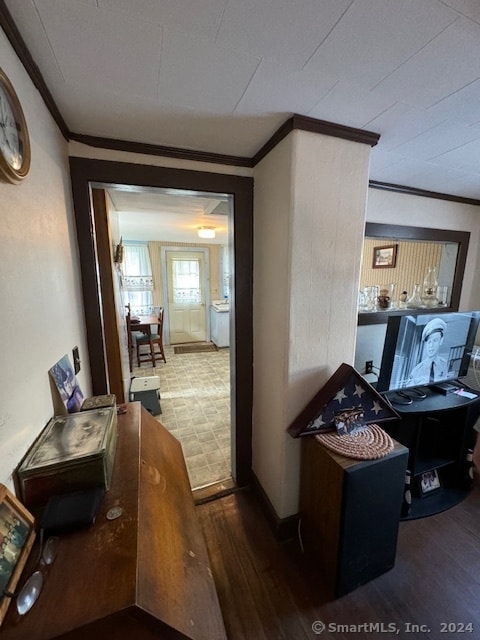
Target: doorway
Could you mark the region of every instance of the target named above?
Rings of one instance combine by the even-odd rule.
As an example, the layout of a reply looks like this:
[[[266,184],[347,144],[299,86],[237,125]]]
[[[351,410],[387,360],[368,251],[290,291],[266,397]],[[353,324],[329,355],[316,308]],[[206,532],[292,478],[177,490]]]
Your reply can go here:
[[[111,270],[112,249],[108,244],[108,235],[104,231],[106,221],[101,214],[97,216],[91,205],[93,187],[107,188],[118,185],[147,188],[170,188],[231,194],[234,200],[234,223],[230,232],[233,251],[231,275],[234,285],[235,296],[231,303],[231,324],[233,328],[231,349],[232,371],[232,438],[235,442],[235,454],[232,463],[232,474],[238,486],[250,482],[251,471],[252,398],[253,370],[252,286],[253,276],[253,180],[247,177],[151,166],[71,157],[70,162],[73,196],[84,297],[87,337],[92,381],[92,394],[99,395],[112,392],[123,398],[124,390],[116,387],[112,389],[109,370],[119,369],[121,357],[118,349],[107,350],[105,335],[117,330],[117,326],[112,327],[113,294],[109,296],[113,289]],[[104,286],[100,294],[100,283],[103,279]]]
[[[205,342],[207,338],[207,304],[210,300],[208,269],[208,248],[200,251],[192,249],[177,250],[162,248],[162,265],[165,265],[164,272],[166,276],[164,283],[164,300],[166,300],[166,321],[165,326],[168,333],[168,343],[172,345],[177,344],[196,342]]]
[[[127,191],[123,188],[108,188],[107,193],[107,214],[114,244],[122,238],[124,250],[120,269],[123,276],[119,297],[127,298],[133,315],[157,314],[160,305],[164,310],[163,341],[166,362],[134,361],[131,377],[159,376],[162,414],[156,417],[181,443],[192,490],[225,483],[230,479],[235,443],[231,436],[232,413],[230,355],[229,345],[217,350],[210,339],[211,300],[229,293],[230,284],[226,264],[231,253],[228,243],[233,208],[231,198],[224,194],[185,193],[180,190]],[[208,222],[212,235],[203,239],[197,231]],[[229,312],[221,314],[228,323]]]

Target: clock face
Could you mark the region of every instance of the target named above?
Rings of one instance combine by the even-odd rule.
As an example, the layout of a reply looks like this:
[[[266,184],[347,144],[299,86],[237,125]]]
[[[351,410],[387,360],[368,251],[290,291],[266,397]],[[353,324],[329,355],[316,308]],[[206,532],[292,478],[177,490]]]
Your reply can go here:
[[[8,78],[0,68],[0,176],[12,183],[19,183],[27,174],[30,167],[30,145],[28,131],[22,108],[16,93]]]
[[[22,162],[22,157],[16,121],[9,98],[4,89],[0,86],[0,149],[6,161],[14,170],[20,170]]]

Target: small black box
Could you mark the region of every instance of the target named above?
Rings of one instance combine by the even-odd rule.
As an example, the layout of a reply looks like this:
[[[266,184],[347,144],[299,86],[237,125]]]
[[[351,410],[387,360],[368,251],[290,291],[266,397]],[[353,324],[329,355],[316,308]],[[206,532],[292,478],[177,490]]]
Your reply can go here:
[[[67,533],[87,527],[94,523],[98,509],[105,492],[102,486],[91,489],[78,491],[61,495],[52,496],[48,501],[41,522],[41,529],[43,529],[45,538],[51,535],[55,535]]]
[[[456,385],[451,383],[445,382],[441,383],[437,383],[433,385],[432,384],[432,389],[444,395],[457,391],[459,387]]]

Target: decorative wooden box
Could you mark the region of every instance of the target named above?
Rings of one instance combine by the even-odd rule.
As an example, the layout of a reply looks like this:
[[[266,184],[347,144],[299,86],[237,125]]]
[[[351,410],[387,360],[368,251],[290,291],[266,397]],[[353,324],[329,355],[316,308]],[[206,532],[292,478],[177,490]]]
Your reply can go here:
[[[112,407],[112,408],[116,407],[116,396],[113,394],[109,394],[107,395],[93,396],[85,399],[82,405],[80,410],[85,411],[95,409],[105,408]]]
[[[14,474],[17,494],[28,509],[38,509],[44,507],[50,496],[99,486],[109,490],[116,448],[117,416],[115,408],[102,408],[52,418],[19,465]]]

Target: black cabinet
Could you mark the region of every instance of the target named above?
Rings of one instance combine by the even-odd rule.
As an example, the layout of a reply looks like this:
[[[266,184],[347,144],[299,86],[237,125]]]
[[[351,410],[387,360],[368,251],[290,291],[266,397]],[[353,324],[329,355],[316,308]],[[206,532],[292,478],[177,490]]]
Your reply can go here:
[[[448,509],[462,500],[470,489],[468,450],[472,448],[475,438],[473,428],[480,411],[480,399],[476,391],[469,389],[464,390],[473,397],[451,393],[444,395],[427,386],[420,389],[426,394],[426,398],[413,397],[410,405],[401,404],[406,400],[393,392],[383,394],[402,417],[400,421],[384,426],[389,434],[409,449],[408,469],[410,473],[411,506],[404,511],[404,520],[427,516]]]
[[[307,437],[302,440],[301,488],[300,493],[301,531],[305,549],[314,564],[320,569],[325,585],[337,598],[386,572],[394,566],[404,479],[408,453],[405,447],[396,442],[392,452],[383,458],[372,460],[359,460],[348,458],[327,449],[313,437]]]

